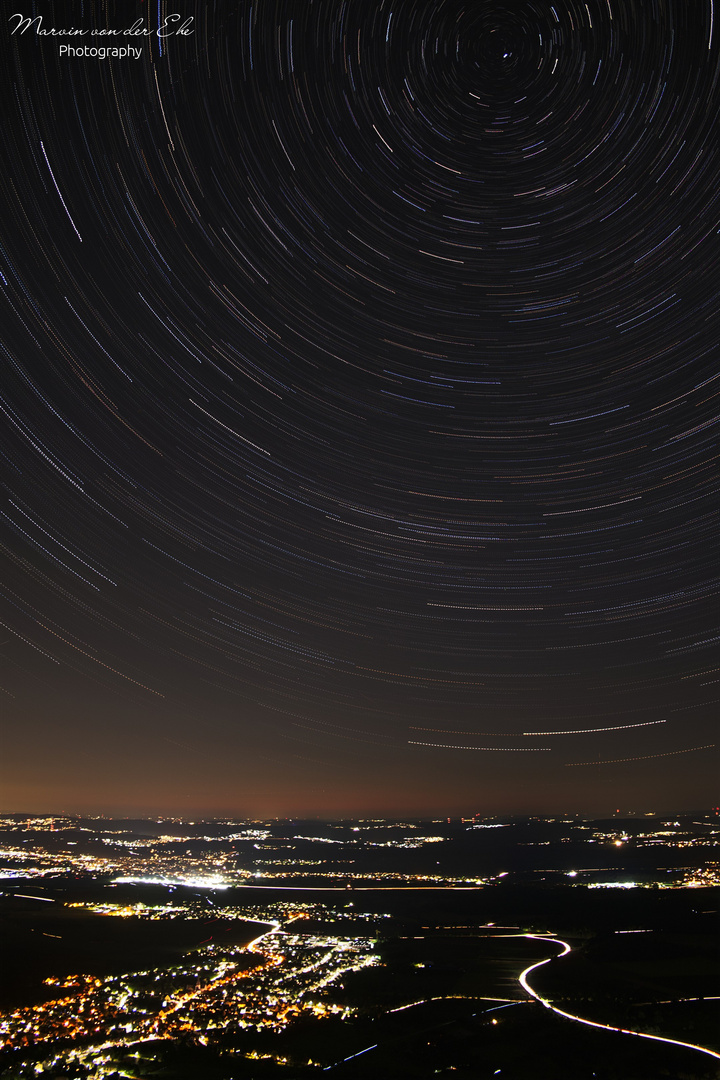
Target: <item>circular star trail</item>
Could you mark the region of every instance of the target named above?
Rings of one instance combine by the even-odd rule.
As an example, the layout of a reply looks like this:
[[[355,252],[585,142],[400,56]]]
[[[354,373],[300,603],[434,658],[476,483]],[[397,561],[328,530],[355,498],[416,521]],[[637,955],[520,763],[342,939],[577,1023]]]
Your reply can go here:
[[[54,37],[8,23],[7,207],[0,263],[5,301],[3,424],[4,629],[11,744],[23,747],[24,725],[58,767],[88,754],[88,769],[116,787],[130,758],[168,787],[166,757],[184,746],[207,807],[221,770],[238,770],[237,807],[256,769],[263,791],[293,788],[296,807],[344,807],[342,795],[320,794],[330,774],[352,788],[353,806],[368,805],[390,783],[409,807],[435,806],[427,785],[468,800],[509,790],[518,807],[547,797],[548,788],[601,801],[608,782],[659,799],[671,777],[688,801],[710,784],[717,680],[717,440],[720,45],[712,2],[378,0],[188,5],[193,34],[157,38],[171,5],[142,5],[139,60],[61,56],[59,46],[129,44],[91,32],[131,26],[124,4],[68,16],[67,5],[49,4],[39,28],[84,28],[87,37]],[[587,757],[605,767],[576,781],[560,766]],[[549,750],[525,733],[558,734]],[[435,744],[415,740],[417,730],[434,731]]]

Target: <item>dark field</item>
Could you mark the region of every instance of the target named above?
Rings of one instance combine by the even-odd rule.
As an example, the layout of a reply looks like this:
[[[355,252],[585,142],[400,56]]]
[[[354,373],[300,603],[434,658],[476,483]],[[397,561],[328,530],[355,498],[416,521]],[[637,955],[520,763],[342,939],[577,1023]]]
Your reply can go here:
[[[211,940],[222,944],[243,943],[251,940],[260,932],[257,924],[236,921],[184,919],[152,920],[96,914],[85,911],[37,901],[24,901],[0,896],[0,1009],[9,1009],[58,997],[58,990],[44,984],[43,980],[51,976],[63,979],[74,974],[105,975],[140,970],[177,963],[184,954]]]

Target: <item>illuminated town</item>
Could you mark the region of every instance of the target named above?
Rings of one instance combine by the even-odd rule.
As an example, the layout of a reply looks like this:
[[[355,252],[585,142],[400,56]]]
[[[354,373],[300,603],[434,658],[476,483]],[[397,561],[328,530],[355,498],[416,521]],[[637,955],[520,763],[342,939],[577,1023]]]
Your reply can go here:
[[[78,1043],[84,1048],[53,1052],[52,1057],[34,1065],[35,1073],[57,1066],[63,1059],[91,1064],[97,1076],[111,1060],[106,1051],[132,1043],[191,1035],[207,1046],[225,1031],[240,1028],[279,1031],[304,1012],[319,1018],[348,1011],[322,1001],[322,990],[343,975],[378,963],[372,949],[372,939],[361,937],[343,938],[293,932],[293,924],[309,918],[314,905],[299,909],[297,905],[279,903],[263,914],[275,914],[276,922],[262,926],[260,934],[246,946],[205,945],[180,965],[102,978],[84,975],[45,979],[45,984],[60,996],[42,1004],[13,1011],[0,1022],[0,1035],[6,1048],[30,1047],[41,1043]],[[171,918],[179,913],[175,906],[148,908],[140,904],[116,909],[109,905],[89,905],[88,909],[135,918]],[[217,917],[254,921],[251,911],[218,908]]]
[[[637,934],[662,942],[663,925],[651,904],[646,925],[638,923],[638,907],[626,908],[632,895],[682,897],[707,893],[709,915],[720,883],[720,822],[715,814],[646,815],[594,822],[577,817],[344,822],[125,820],[8,815],[0,821],[0,903],[16,941],[19,992],[6,994],[0,1018],[0,1075],[17,1078],[151,1076],[173,1046],[191,1047],[232,1071],[241,1062],[265,1075],[294,1076],[329,1068],[360,1076],[356,1044],[368,1024],[395,1023],[412,1010],[475,1004],[471,1018],[542,999],[524,979],[540,945],[547,951],[558,929],[541,909],[549,896],[576,949],[592,955],[593,940],[611,926],[626,950]],[[695,993],[686,979],[664,1006],[699,1000],[704,1011],[717,1001],[701,964]],[[616,914],[592,932],[587,906],[597,889],[612,900]],[[460,942],[464,959],[477,951],[482,976],[446,979]],[[599,997],[595,1013],[612,1031],[615,1014]],[[687,1034],[680,1015],[667,1025],[669,1037]],[[406,974],[397,979],[392,950],[402,950]],[[453,905],[443,917],[427,915],[427,904]],[[310,1023],[314,1034],[308,1045],[299,1035]],[[35,980],[22,974],[29,954]],[[677,1046],[695,1047],[695,1041],[680,1037]],[[344,1047],[337,1025],[352,1036]],[[699,1052],[715,1053],[707,1038]],[[13,966],[13,942],[4,942]]]

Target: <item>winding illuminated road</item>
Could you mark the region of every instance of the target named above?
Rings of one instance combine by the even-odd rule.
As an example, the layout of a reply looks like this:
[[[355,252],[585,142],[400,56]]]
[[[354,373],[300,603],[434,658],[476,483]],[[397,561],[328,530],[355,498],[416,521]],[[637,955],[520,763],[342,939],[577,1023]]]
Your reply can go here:
[[[700,1052],[716,1059],[720,1059],[720,1054],[707,1048],[666,1037],[621,1028],[589,1020],[569,1013],[556,1007],[549,1001],[541,997],[529,984],[527,979],[532,971],[550,962],[553,956],[535,963],[526,968],[519,977],[519,981],[524,990],[533,998],[538,1001],[545,1007],[563,1017],[591,1027],[611,1031],[668,1044]],[[523,936],[530,939],[541,940],[561,946],[563,951],[557,957],[567,955],[571,950],[571,946],[562,940],[541,935],[528,933]]]

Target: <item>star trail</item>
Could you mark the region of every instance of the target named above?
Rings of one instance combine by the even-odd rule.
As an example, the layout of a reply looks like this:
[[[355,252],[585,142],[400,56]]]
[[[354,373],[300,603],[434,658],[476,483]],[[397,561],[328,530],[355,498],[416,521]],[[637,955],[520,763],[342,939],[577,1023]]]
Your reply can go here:
[[[713,0],[472,0],[264,0],[206,3],[41,5],[4,20],[5,102],[2,239],[2,653],[7,809],[279,814],[640,808],[709,801],[717,774],[717,464],[720,217],[718,120],[720,53]],[[549,748],[521,740],[558,735]]]

